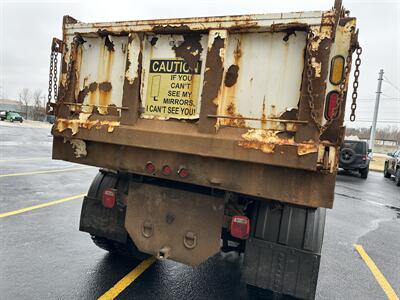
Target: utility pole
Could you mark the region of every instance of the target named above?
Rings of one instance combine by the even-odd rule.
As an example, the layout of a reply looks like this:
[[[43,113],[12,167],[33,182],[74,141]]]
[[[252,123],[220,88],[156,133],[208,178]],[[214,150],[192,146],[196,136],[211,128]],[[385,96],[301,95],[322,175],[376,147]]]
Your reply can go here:
[[[380,97],[381,93],[381,89],[383,77],[384,72],[383,69],[380,69],[376,94],[376,98],[374,110],[373,121],[370,136],[370,148],[373,153],[373,151],[375,138],[377,119],[379,107]]]

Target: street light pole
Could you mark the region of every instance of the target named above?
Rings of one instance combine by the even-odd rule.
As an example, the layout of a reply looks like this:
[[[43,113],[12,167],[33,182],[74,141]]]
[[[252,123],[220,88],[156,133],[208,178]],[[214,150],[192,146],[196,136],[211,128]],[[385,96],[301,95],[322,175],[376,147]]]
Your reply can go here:
[[[376,94],[376,98],[374,110],[373,121],[370,136],[370,147],[372,152],[373,152],[374,146],[375,137],[377,120],[378,114],[379,106],[381,91],[383,76],[384,72],[383,69],[380,69]]]

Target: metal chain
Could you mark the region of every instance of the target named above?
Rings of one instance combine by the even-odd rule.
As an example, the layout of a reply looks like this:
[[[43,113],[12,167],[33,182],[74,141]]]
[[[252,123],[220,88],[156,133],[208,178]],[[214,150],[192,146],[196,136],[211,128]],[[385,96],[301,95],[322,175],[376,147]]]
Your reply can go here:
[[[48,103],[50,103],[52,98],[52,87],[53,79],[53,64],[54,56],[54,52],[52,49],[50,57],[50,63],[49,78],[48,95]]]
[[[341,83],[339,87],[339,98],[336,103],[333,112],[333,117],[328,120],[322,125],[319,120],[318,114],[315,110],[315,101],[314,94],[312,88],[313,73],[312,60],[312,41],[314,37],[314,34],[311,29],[308,34],[307,53],[307,71],[306,69],[307,81],[308,103],[309,104],[311,117],[319,132],[321,136],[326,129],[327,129],[338,116],[338,113],[342,104],[344,100],[345,91],[348,81],[348,75],[350,71],[352,58],[352,49],[350,49],[346,58],[346,63],[344,75],[344,79]],[[359,71],[359,67],[361,63],[360,55],[362,51],[361,47],[357,45],[357,53],[356,68],[354,72],[355,79],[353,83],[353,90],[352,97],[353,101],[351,106],[352,112],[350,118],[351,122],[355,120],[355,114],[357,94]]]
[[[355,61],[354,79],[353,84],[352,100],[351,109],[350,122],[354,122],[356,117],[355,114],[355,110],[356,112],[357,105],[356,101],[358,96],[358,89],[359,83],[358,79],[360,74],[359,68],[361,64],[361,59],[360,57],[362,53],[362,49],[361,46],[357,45],[356,51],[357,57]]]
[[[50,62],[49,77],[48,96],[48,100],[46,106],[46,114],[54,114],[54,104],[58,98],[58,52],[62,52],[62,41],[61,41],[53,37],[53,41],[51,47]],[[54,98],[54,103],[51,102]]]
[[[53,86],[54,90],[53,91],[54,97],[54,101],[56,102],[58,98],[58,77],[57,79],[58,73],[58,54],[56,51],[54,54],[54,69],[53,82]]]

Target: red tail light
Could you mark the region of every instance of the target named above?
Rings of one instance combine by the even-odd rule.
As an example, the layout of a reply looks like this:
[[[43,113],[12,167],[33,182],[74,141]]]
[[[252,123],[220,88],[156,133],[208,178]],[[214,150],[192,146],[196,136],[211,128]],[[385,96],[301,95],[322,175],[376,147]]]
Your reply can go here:
[[[168,176],[169,175],[172,173],[172,168],[170,166],[166,165],[162,168],[162,172],[163,174]]]
[[[339,101],[339,93],[335,91],[331,91],[333,92],[328,93],[326,100],[325,109],[325,117],[327,120],[331,119],[335,117],[334,113],[336,112],[334,111],[338,101]],[[336,115],[338,112],[337,110]]]
[[[250,229],[250,221],[248,217],[238,215],[240,216],[236,216],[232,217],[230,225],[231,236],[241,239],[246,239],[249,237]]]
[[[102,199],[102,203],[105,208],[110,208],[114,207],[116,199],[116,190],[114,189],[105,189],[103,192]]]
[[[153,174],[154,173],[156,169],[155,165],[151,162],[150,161],[146,163],[145,168],[146,173],[151,174]]]
[[[189,176],[189,172],[185,167],[181,167],[178,171],[178,175],[182,178],[185,178]]]

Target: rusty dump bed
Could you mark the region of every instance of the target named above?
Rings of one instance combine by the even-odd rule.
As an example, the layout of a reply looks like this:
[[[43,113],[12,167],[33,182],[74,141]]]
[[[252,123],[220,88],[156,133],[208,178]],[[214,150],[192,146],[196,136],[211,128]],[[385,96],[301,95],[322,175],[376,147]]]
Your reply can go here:
[[[53,50],[61,53],[61,70],[57,102],[51,105],[55,114],[53,158],[117,170],[236,192],[246,195],[315,207],[332,207],[337,164],[337,149],[343,137],[344,104],[349,70],[343,72],[340,85],[329,80],[332,58],[339,56],[351,59],[351,49],[356,40],[355,19],[345,15],[343,8],[339,4],[327,12],[306,12],[237,16],[101,23],[82,23],[68,16],[64,17],[62,42],[55,40]],[[327,117],[326,96],[336,90],[342,100],[332,121]],[[183,167],[189,171],[189,177],[179,177],[178,170]],[[174,171],[168,175],[163,174],[162,167],[168,165]],[[155,166],[155,171],[145,167],[149,161]]]

